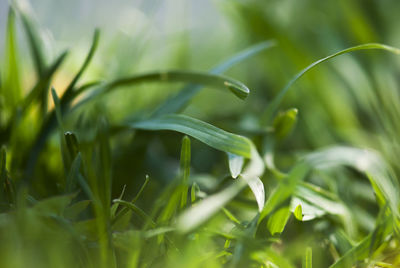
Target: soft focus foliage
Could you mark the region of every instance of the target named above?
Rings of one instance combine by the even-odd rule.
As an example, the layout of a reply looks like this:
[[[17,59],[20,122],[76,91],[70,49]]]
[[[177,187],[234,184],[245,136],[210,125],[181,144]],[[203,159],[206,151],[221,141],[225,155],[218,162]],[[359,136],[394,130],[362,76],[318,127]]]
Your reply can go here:
[[[396,267],[400,265],[400,165],[397,157],[400,153],[399,55],[400,39],[398,13],[400,2],[371,0],[307,1],[178,1],[136,1],[134,5],[120,3],[109,9],[106,2],[100,1],[91,9],[79,1],[46,1],[41,10],[52,10],[47,18],[36,17],[34,10],[26,1],[11,1],[8,7],[1,2],[1,14],[7,12],[0,65],[0,267],[331,267]],[[86,31],[91,23],[83,23],[86,8],[93,18],[110,13],[92,36]],[[51,23],[53,36],[40,23],[60,13],[60,22]],[[68,15],[71,10],[81,10],[75,22]],[[61,11],[52,12],[57,2]],[[62,50],[67,42],[70,50]]]

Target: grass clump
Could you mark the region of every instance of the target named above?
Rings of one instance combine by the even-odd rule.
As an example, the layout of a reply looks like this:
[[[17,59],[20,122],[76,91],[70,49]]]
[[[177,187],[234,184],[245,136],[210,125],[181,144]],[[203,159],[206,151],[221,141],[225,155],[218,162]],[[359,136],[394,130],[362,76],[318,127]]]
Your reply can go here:
[[[399,266],[400,203],[397,166],[390,162],[387,154],[371,149],[363,149],[349,145],[336,145],[291,156],[289,161],[281,161],[279,150],[283,143],[304,129],[296,129],[301,108],[281,109],[284,96],[295,83],[317,65],[341,55],[361,50],[381,50],[399,55],[400,50],[386,45],[371,43],[350,47],[314,62],[295,75],[257,117],[251,128],[241,127],[237,121],[245,117],[241,114],[232,120],[235,126],[228,131],[207,122],[182,113],[199,91],[206,86],[232,93],[229,97],[245,100],[251,91],[246,85],[221,73],[247,59],[277,45],[275,41],[261,42],[233,56],[209,72],[178,70],[155,71],[106,81],[80,82],[95,55],[101,34],[96,30],[86,57],[72,80],[62,89],[51,88],[54,77],[69,53],[63,52],[50,63],[46,58],[37,29],[30,16],[16,5],[9,10],[5,54],[2,68],[0,90],[0,142],[2,146],[0,157],[0,198],[1,202],[0,225],[0,267],[149,267],[307,267]],[[116,120],[106,108],[108,94],[122,88],[135,91],[140,83],[157,83],[183,82],[188,85],[150,111],[130,113],[126,118]],[[32,56],[36,79],[32,89],[23,90],[21,66],[15,23],[17,18],[21,20]],[[341,196],[341,183],[350,189]]]

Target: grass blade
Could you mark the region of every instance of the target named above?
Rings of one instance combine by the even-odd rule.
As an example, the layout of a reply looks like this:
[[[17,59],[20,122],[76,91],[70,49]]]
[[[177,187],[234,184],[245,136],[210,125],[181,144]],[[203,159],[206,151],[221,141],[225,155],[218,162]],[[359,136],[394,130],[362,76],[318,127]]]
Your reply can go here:
[[[181,183],[182,189],[181,208],[185,207],[187,203],[188,187],[190,172],[191,150],[190,139],[186,136],[184,136],[182,140],[181,156],[180,161],[180,170],[182,179]]]
[[[202,88],[201,86],[192,85],[188,85],[175,95],[168,99],[163,103],[159,106],[153,114],[154,117],[165,114],[174,113],[181,111],[188,103]],[[210,74],[220,74],[224,72],[230,68],[238,63],[263,51],[273,47],[276,45],[276,41],[266,41],[255,45],[248,48],[242,51],[210,70]]]
[[[307,247],[306,249],[305,256],[303,258],[302,264],[302,268],[312,268],[312,249],[311,247]]]
[[[277,110],[284,97],[295,82],[301,78],[304,74],[318,65],[322,63],[338,56],[356,51],[363,50],[370,50],[375,49],[384,50],[396,54],[400,55],[400,49],[393,47],[381,44],[375,43],[371,43],[367,44],[364,44],[348,48],[340,51],[321,59],[316,61],[309,65],[294,76],[279,93],[273,100],[269,105],[265,112],[263,116],[263,123],[269,123],[272,118],[274,114]]]
[[[251,150],[252,144],[250,140],[242,136],[241,136],[227,132],[205,122],[183,115],[172,114],[170,115],[161,116],[161,117],[133,123],[128,123],[127,126],[134,129],[151,130],[170,130],[180,132],[190,136],[199,140],[213,148],[223,151],[249,158],[251,157]]]
[[[8,14],[6,37],[6,43],[5,58],[7,68],[5,68],[5,75],[3,84],[1,85],[0,92],[3,96],[7,106],[12,107],[16,106],[20,100],[22,95],[20,82],[21,80],[20,73],[19,60],[19,56],[17,43],[15,21],[15,14],[14,10],[10,7]]]

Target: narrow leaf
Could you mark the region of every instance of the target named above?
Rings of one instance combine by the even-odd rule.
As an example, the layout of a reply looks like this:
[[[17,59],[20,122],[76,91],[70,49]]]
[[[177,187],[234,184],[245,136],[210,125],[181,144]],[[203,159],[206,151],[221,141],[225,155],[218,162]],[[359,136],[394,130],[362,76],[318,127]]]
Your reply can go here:
[[[303,258],[302,264],[302,268],[312,268],[312,249],[311,247],[307,247],[306,249],[305,256]]]
[[[195,138],[212,147],[219,150],[239,155],[247,158],[251,158],[251,141],[244,137],[227,132],[205,122],[183,115],[172,114],[144,121],[131,123],[127,126],[135,129],[152,130],[170,130],[180,132]]]
[[[324,62],[341,55],[352,52],[360,50],[370,50],[375,49],[384,50],[396,54],[400,55],[400,49],[393,47],[381,44],[375,43],[370,43],[368,44],[364,44],[348,48],[340,51],[321,59],[316,61],[309,65],[294,76],[279,93],[273,100],[268,107],[265,112],[263,116],[263,122],[266,123],[270,121],[278,108],[284,97],[295,82],[301,78],[304,74],[318,65]]]
[[[297,220],[302,221],[303,217],[302,211],[302,207],[300,203],[295,209],[294,211],[294,215]]]

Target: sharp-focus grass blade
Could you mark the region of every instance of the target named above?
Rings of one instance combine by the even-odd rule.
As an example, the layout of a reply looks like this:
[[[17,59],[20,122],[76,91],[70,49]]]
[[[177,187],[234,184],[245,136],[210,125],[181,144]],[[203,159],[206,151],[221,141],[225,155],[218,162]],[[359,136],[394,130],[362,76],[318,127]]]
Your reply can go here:
[[[269,215],[280,206],[284,204],[293,194],[295,190],[297,184],[302,180],[303,180],[310,168],[304,163],[300,163],[293,168],[289,175],[280,181],[278,186],[270,196],[267,201],[263,209],[260,214],[258,221],[260,224],[262,220]]]
[[[79,148],[79,144],[78,140],[76,136],[73,132],[68,131],[64,133],[64,136],[66,144],[70,157],[70,159],[74,159],[76,157],[80,150]]]
[[[15,14],[14,10],[10,7],[8,14],[6,37],[5,63],[6,65],[3,83],[0,88],[0,94],[3,95],[6,106],[13,108],[18,104],[22,96],[21,87],[21,82],[19,62],[19,55],[18,51],[16,31],[15,26]]]
[[[220,192],[210,196],[206,198],[200,202],[195,206],[185,211],[178,217],[177,222],[177,231],[184,233],[190,232],[209,219],[217,212],[223,207],[231,200],[246,186],[246,182],[241,179],[237,179],[229,186]]]
[[[307,246],[305,254],[303,258],[302,264],[302,268],[312,268],[312,248],[308,247]]]
[[[189,85],[160,105],[152,115],[156,117],[164,114],[175,113],[181,111],[188,103],[202,88],[201,86]],[[276,41],[266,41],[255,45],[248,48],[238,53],[214,68],[210,70],[210,74],[220,74],[226,71],[231,67],[244,60],[255,55],[276,45]]]
[[[252,144],[250,140],[242,136],[241,136],[227,132],[205,122],[183,115],[171,114],[152,119],[127,124],[127,126],[134,129],[151,130],[170,130],[183,133],[197,139],[213,148],[223,151],[249,158],[251,157],[251,152]]]
[[[186,206],[187,202],[188,186],[190,173],[191,151],[190,139],[186,136],[184,136],[182,140],[181,156],[180,161],[181,184],[182,188],[181,208],[183,208]]]
[[[76,189],[75,188],[78,182],[78,179],[80,175],[80,171],[82,160],[79,152],[73,161],[68,175],[66,179],[66,191],[67,193],[71,192]]]
[[[246,181],[253,193],[257,202],[259,212],[260,210],[260,213],[263,209],[265,202],[265,195],[264,186],[262,182],[259,178],[260,177],[244,177],[245,182]]]
[[[229,153],[227,153],[228,157],[229,167],[232,178],[237,178],[240,174],[242,170],[244,162],[244,158],[241,156]]]
[[[393,47],[381,44],[375,43],[370,43],[368,44],[364,44],[348,48],[328,56],[312,63],[295,75],[278,94],[269,105],[264,114],[262,120],[264,124],[268,124],[277,110],[284,97],[294,83],[310,70],[322,63],[338,56],[344,54],[360,50],[367,50],[378,49],[387,51],[396,54],[400,54],[400,49]]]

